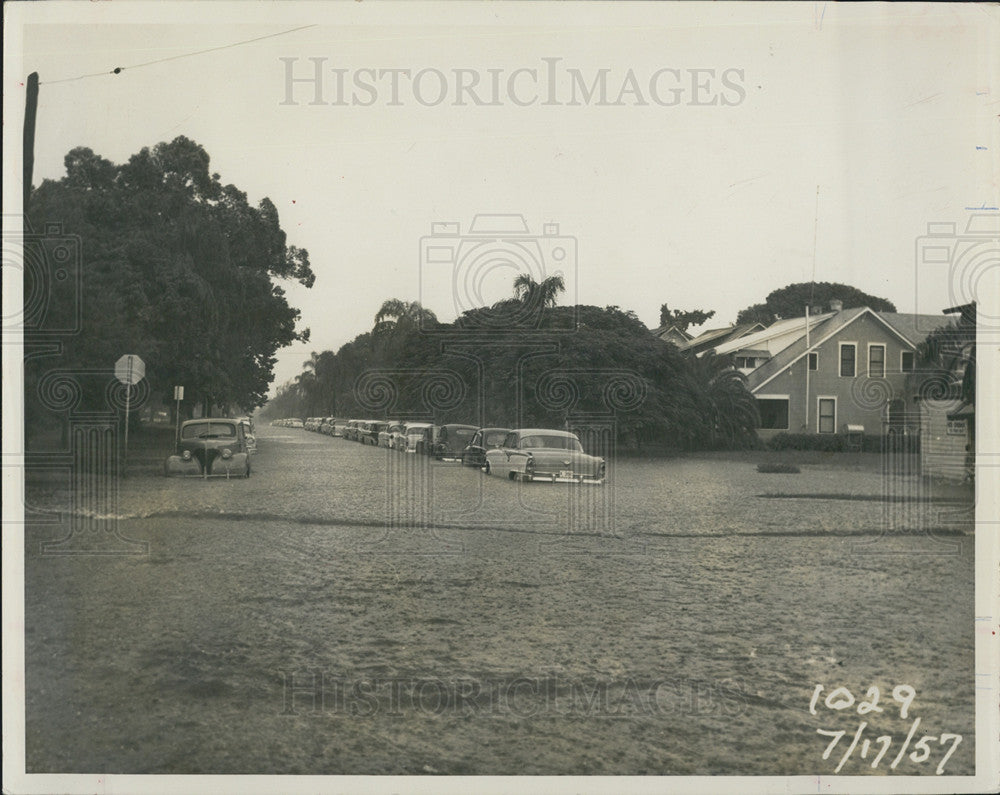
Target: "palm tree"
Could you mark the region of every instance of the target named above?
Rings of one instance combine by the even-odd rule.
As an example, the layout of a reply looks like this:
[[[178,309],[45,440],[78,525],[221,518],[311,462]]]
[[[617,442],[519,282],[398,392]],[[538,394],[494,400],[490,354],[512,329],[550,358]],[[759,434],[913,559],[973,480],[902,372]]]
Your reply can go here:
[[[544,279],[539,284],[530,274],[522,273],[516,277],[513,284],[515,297],[524,304],[533,308],[547,308],[555,306],[559,294],[565,291],[565,283],[563,277],[559,274]]]
[[[756,438],[756,428],[761,424],[756,400],[747,388],[747,378],[733,367],[729,357],[707,353],[699,357],[689,359],[695,392],[699,397],[700,408],[704,423],[707,443],[711,446],[722,444],[729,448],[749,446]]]
[[[423,308],[419,302],[406,302],[399,299],[389,299],[384,302],[375,317],[375,324],[372,331],[375,336],[394,336],[401,333],[405,333],[437,322],[435,314],[430,310]]]

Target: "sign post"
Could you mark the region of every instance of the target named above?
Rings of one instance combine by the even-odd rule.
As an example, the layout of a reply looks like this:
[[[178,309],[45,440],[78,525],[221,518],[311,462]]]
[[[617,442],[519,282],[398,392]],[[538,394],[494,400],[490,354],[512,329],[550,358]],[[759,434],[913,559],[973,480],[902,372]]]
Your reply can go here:
[[[135,355],[123,355],[115,364],[115,377],[126,386],[125,422],[124,441],[124,457],[122,471],[124,477],[127,469],[128,438],[129,424],[130,401],[132,386],[143,379],[145,372],[145,366],[143,360]]]
[[[175,447],[179,442],[179,422],[180,424],[179,403],[184,399],[184,386],[174,386],[175,412]]]

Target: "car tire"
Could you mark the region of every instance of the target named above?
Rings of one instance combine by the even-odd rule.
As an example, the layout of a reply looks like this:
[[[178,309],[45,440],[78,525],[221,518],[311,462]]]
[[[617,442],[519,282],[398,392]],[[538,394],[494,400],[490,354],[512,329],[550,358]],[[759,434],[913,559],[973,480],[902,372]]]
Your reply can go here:
[[[245,469],[244,476],[243,474],[244,479],[249,479],[251,474],[251,470],[249,462],[248,462]]]
[[[489,477],[492,473],[492,469],[490,464],[488,460],[485,464],[483,471]]]

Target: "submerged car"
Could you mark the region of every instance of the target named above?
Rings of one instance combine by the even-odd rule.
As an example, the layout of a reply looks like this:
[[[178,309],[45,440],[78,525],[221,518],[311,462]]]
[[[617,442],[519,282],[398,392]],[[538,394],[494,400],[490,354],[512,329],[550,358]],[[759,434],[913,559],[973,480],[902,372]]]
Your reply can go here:
[[[359,433],[359,440],[363,444],[369,444],[375,446],[379,446],[379,436],[382,430],[387,427],[388,423],[381,421],[370,421],[363,424]]]
[[[512,432],[510,428],[479,428],[461,454],[461,461],[464,466],[484,467],[486,461],[486,453],[489,449],[493,449],[501,447],[508,434]]]
[[[244,439],[245,437],[248,452],[252,455],[257,452],[257,445],[254,430],[254,424],[252,418],[245,416],[236,419],[243,427]]]
[[[172,476],[215,477],[249,477],[251,472],[249,452],[243,424],[237,419],[207,418],[187,421],[181,425],[176,453],[167,458],[164,465],[165,475]]]
[[[602,458],[586,454],[577,436],[570,432],[546,429],[522,429],[509,432],[501,447],[489,450],[485,454],[485,471],[487,475],[507,476],[510,480],[585,483],[602,483],[605,477],[607,465]]]
[[[406,426],[405,435],[401,437],[402,446],[397,441],[397,448],[407,453],[424,454],[429,454],[435,441],[436,426],[428,423],[408,423]]]
[[[435,458],[444,461],[460,461],[463,452],[477,431],[477,426],[457,424],[446,424],[439,427],[437,439],[432,448],[432,452]]]
[[[378,446],[388,448],[394,448],[397,439],[404,429],[404,424],[400,422],[390,422],[378,433]]]

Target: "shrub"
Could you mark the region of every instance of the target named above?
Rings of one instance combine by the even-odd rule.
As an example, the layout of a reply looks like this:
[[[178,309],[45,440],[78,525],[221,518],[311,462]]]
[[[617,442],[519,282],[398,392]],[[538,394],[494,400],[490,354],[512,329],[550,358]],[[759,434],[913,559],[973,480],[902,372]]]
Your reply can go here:
[[[800,473],[800,469],[795,465],[784,463],[762,463],[757,465],[757,471],[761,473],[781,473],[796,474]]]
[[[774,451],[789,450],[807,450],[825,452],[845,452],[858,450],[858,441],[856,437],[849,437],[845,434],[823,434],[779,433],[767,442],[767,448]],[[881,453],[892,450],[898,453],[908,451],[914,454],[919,454],[919,436],[906,436],[871,434],[865,434],[860,440],[860,451],[868,453]]]

